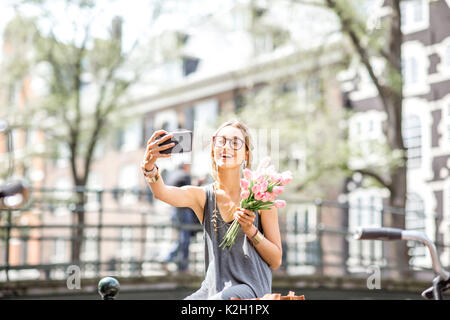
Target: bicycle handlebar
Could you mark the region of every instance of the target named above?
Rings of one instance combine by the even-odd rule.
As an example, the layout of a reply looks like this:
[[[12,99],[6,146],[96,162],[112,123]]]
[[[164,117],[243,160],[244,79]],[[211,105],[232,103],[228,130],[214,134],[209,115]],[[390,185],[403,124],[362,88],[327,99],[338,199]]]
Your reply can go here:
[[[2,186],[0,188],[0,199],[5,197],[14,195],[18,193],[23,193],[25,187],[21,181],[16,181],[12,182],[7,184],[8,185]]]
[[[434,244],[427,236],[423,234],[418,232],[399,229],[391,228],[359,228],[355,234],[355,239],[360,240],[407,240],[418,241],[426,245],[429,250],[431,256],[433,269],[440,276],[443,281],[446,281],[450,279],[450,274],[442,266],[439,259],[436,248]]]
[[[398,240],[402,239],[402,231],[404,231],[400,229],[388,228],[361,228],[356,232],[355,237],[358,240]]]

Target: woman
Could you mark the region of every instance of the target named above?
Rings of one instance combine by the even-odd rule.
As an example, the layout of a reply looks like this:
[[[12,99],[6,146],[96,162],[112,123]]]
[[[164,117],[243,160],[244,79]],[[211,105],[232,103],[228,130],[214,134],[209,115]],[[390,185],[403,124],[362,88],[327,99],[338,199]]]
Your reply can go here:
[[[206,275],[200,289],[184,299],[229,299],[233,297],[248,299],[259,297],[271,292],[272,271],[280,267],[282,254],[277,208],[261,210],[259,215],[240,207],[240,181],[242,169],[246,167],[250,169],[253,149],[248,128],[239,119],[223,123],[216,131],[211,141],[211,160],[214,183],[202,187],[190,186],[174,187],[165,185],[154,162],[159,158],[170,157],[170,154],[162,154],[158,152],[172,147],[174,143],[163,146],[157,146],[162,142],[172,137],[163,130],[156,131],[148,141],[142,169],[155,198],[177,207],[190,207],[203,225],[205,242],[205,265]],[[241,229],[231,250],[218,248],[228,228],[235,218],[240,223]],[[160,140],[155,141],[163,132],[167,135]]]

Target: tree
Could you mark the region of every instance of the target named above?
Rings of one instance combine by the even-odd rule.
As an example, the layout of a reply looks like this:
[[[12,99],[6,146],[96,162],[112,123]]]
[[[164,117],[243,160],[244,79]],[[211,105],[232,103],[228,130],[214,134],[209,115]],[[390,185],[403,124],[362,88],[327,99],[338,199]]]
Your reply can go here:
[[[385,111],[387,118],[385,129],[386,142],[375,142],[372,146],[372,150],[376,150],[380,159],[384,159],[383,163],[371,163],[367,161],[363,166],[352,166],[350,160],[354,157],[365,157],[359,147],[348,144],[347,138],[345,122],[351,117],[351,112],[337,113],[328,107],[328,101],[316,101],[317,110],[311,113],[295,111],[292,106],[298,104],[280,90],[279,79],[275,80],[275,84],[270,88],[256,90],[257,94],[251,94],[253,101],[246,101],[251,108],[243,111],[242,116],[246,119],[253,119],[253,125],[268,127],[276,126],[280,128],[280,139],[286,148],[299,140],[305,142],[305,149],[308,153],[306,158],[310,159],[307,172],[297,173],[304,177],[297,182],[297,191],[306,190],[311,183],[317,185],[332,173],[338,176],[351,176],[355,173],[361,174],[372,185],[387,189],[389,193],[388,207],[384,209],[384,226],[405,229],[405,216],[395,213],[396,209],[405,210],[407,189],[406,178],[406,166],[407,156],[402,134],[402,89],[401,50],[402,40],[400,6],[400,0],[385,1],[383,9],[386,14],[377,21],[377,28],[373,24],[374,18],[363,8],[367,1],[329,0],[289,0],[290,5],[304,8],[308,6],[319,8],[333,14],[336,19],[338,31],[343,37],[340,50],[356,57],[367,71]],[[400,241],[386,244],[389,262],[395,262],[398,273],[393,275],[408,277],[409,258],[406,245]],[[323,41],[322,51],[313,52],[317,59],[334,49]],[[322,69],[310,68],[310,72],[303,75],[303,79],[308,79]],[[294,31],[284,38],[296,48]],[[339,71],[329,66],[323,66],[331,71],[321,79],[333,78],[333,72]],[[258,107],[269,111],[270,117],[258,113]],[[349,66],[344,59],[340,65],[342,71]],[[382,68],[375,68],[376,61],[381,61]],[[269,6],[275,6],[282,2],[271,2]],[[352,50],[348,52],[345,45],[349,43]],[[366,22],[372,22],[372,26]]]
[[[383,172],[378,168],[368,168],[354,169],[354,171],[373,178],[390,192],[389,199],[389,207],[405,209],[407,190],[407,155],[402,133],[403,87],[401,63],[402,53],[402,42],[400,0],[389,0],[384,2],[384,7],[389,13],[383,20],[382,27],[370,30],[362,15],[358,14],[354,4],[349,1],[342,1],[326,0],[325,4],[334,12],[339,19],[342,31],[349,39],[375,87],[387,117],[387,124],[385,133],[390,150],[400,155],[400,160],[397,166],[390,167],[388,172]],[[394,242],[393,246],[387,246],[389,260],[397,262],[397,270],[400,276],[409,277],[409,257],[406,244],[401,242]],[[386,226],[403,229],[405,228],[405,215],[401,215],[394,212],[386,212],[384,216],[384,222]],[[380,59],[383,63],[384,68],[378,73],[373,63],[375,59]]]
[[[56,33],[61,22],[61,17],[54,13],[50,1],[25,1],[24,5],[31,5],[41,11],[37,17],[28,18],[21,14],[19,5],[18,16],[8,25],[4,38],[13,45],[26,47],[23,55],[10,55],[7,66],[16,66],[17,72],[8,74],[14,75],[13,81],[27,77],[35,73],[37,69],[41,70],[46,92],[39,97],[29,98],[26,109],[20,110],[9,118],[14,118],[18,126],[44,131],[48,142],[64,146],[69,152],[70,169],[73,184],[76,189],[75,199],[76,205],[73,211],[75,227],[72,244],[71,258],[74,263],[79,263],[83,237],[83,227],[85,220],[85,188],[88,182],[95,149],[100,139],[105,136],[120,118],[120,122],[127,118],[124,112],[129,102],[129,93],[149,67],[152,61],[139,53],[139,38],[129,48],[125,48],[122,42],[122,19],[118,17],[113,18],[109,36],[99,38],[94,31],[94,22],[99,16],[99,8],[95,7],[94,1],[77,0],[65,1],[65,12],[75,12],[75,16],[66,16],[72,19],[73,32]],[[16,36],[24,34],[23,40]]]

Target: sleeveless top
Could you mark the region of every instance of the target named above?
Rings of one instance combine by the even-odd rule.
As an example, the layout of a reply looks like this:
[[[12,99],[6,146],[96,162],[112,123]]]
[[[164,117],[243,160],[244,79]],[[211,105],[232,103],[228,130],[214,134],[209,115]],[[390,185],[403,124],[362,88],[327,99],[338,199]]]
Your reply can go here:
[[[249,286],[254,293],[255,297],[261,297],[267,293],[271,293],[272,285],[272,271],[269,266],[261,257],[241,228],[237,234],[235,242],[231,249],[218,247],[231,223],[224,222],[217,205],[217,232],[215,231],[213,222],[211,221],[215,204],[215,196],[212,183],[203,187],[206,193],[206,200],[204,208],[203,223],[203,235],[205,243],[205,279],[202,284],[202,289],[206,289],[208,297],[210,297],[233,285],[245,284]],[[254,224],[263,233],[258,212],[254,212],[256,213]]]

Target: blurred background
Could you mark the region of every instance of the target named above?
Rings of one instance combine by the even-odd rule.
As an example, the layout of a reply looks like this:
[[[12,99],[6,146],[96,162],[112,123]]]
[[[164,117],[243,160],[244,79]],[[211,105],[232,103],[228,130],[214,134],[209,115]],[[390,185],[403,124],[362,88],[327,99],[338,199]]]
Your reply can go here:
[[[274,274],[273,292],[295,291],[309,298],[341,299],[348,298],[418,298],[433,278],[430,256],[424,246],[413,242],[355,241],[351,236],[358,226],[393,227],[424,232],[436,245],[443,265],[450,265],[450,2],[446,0],[355,0],[224,0],[219,2],[198,0],[149,0],[137,2],[106,0],[4,1],[0,4],[0,184],[20,180],[30,187],[31,193],[20,207],[7,197],[0,205],[0,298],[96,298],[96,284],[101,277],[112,276],[121,280],[123,298],[180,299],[199,287],[204,275],[204,247],[201,227],[194,219],[183,221],[178,211],[153,197],[139,169],[147,141],[155,130],[193,130],[193,151],[157,162],[166,182],[202,185],[212,182],[209,151],[211,135],[222,122],[238,117],[251,128],[255,151],[254,166],[266,155],[271,156],[279,171],[292,170],[294,179],[283,196],[289,204],[278,211],[283,244],[283,264]],[[74,265],[81,269],[81,289],[68,289],[68,268]],[[374,270],[380,270],[381,288],[371,291],[366,282]]]

